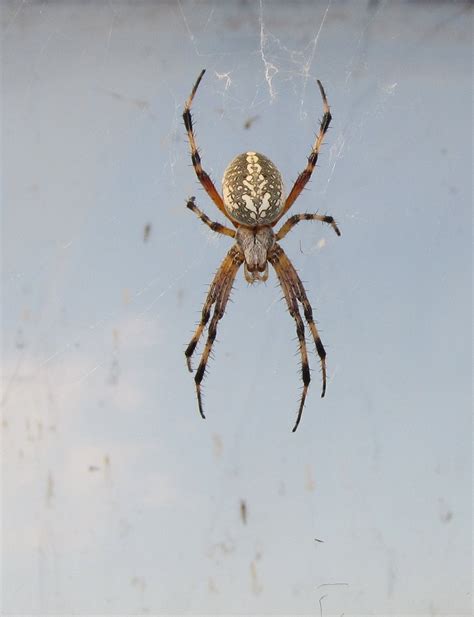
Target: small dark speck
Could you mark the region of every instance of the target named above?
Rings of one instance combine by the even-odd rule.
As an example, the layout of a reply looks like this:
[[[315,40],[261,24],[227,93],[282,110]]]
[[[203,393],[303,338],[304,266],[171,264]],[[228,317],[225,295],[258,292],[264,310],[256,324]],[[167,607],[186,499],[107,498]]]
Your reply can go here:
[[[446,502],[442,499],[440,499],[439,502],[439,517],[441,522],[445,523],[449,523],[452,519],[454,514],[453,512]]]
[[[258,115],[254,115],[256,116],[252,116],[247,119],[244,124],[244,129],[248,130],[249,129],[250,129],[252,125],[259,117]]]
[[[370,11],[374,11],[378,8],[380,1],[381,0],[369,0],[368,2],[367,9]]]
[[[319,543],[324,543],[324,541],[320,539],[316,538],[314,540]]]
[[[89,472],[95,472],[100,471],[100,468],[97,466],[93,465],[89,465],[89,469],[88,467]]]
[[[151,223],[147,223],[144,228],[143,233],[143,240],[145,244],[149,239],[151,234],[152,227]]]
[[[240,503],[240,514],[243,524],[246,524],[247,522],[247,506],[245,500],[241,500]]]

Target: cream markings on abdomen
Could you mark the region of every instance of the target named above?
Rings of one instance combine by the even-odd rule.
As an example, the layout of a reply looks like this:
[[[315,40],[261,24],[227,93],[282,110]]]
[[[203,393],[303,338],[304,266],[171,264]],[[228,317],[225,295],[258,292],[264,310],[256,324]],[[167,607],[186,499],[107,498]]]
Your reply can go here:
[[[234,221],[245,225],[252,226],[260,224],[268,225],[277,218],[284,203],[282,178],[275,165],[265,156],[252,151],[249,151],[236,157],[229,165],[224,173],[223,186],[224,205]]]

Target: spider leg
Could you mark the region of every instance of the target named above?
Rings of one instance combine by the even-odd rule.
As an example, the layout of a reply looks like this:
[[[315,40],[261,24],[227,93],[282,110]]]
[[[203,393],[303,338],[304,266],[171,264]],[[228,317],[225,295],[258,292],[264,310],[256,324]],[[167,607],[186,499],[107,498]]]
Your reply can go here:
[[[212,306],[216,301],[220,294],[228,272],[233,272],[234,263],[238,262],[238,266],[236,270],[232,275],[232,279],[234,279],[239,266],[243,262],[239,261],[241,257],[239,249],[234,245],[224,258],[215,275],[210,287],[204,304],[202,310],[200,323],[198,325],[194,334],[185,351],[185,354],[189,371],[192,373],[191,358],[210,317],[210,313]]]
[[[189,198],[187,202],[186,207],[192,211],[211,229],[215,232],[235,238],[236,232],[233,230],[224,226],[220,223],[211,221],[208,216],[199,209],[195,204],[195,196]]]
[[[204,418],[201,393],[201,384],[209,357],[217,332],[217,324],[224,314],[225,310],[237,272],[243,262],[243,258],[239,248],[237,246],[233,246],[224,259],[212,283],[203,308],[201,320],[185,352],[189,370],[192,370],[190,361],[193,353],[206,325],[208,323],[212,306],[215,302],[215,307],[213,315],[209,325],[207,339],[198,368],[195,375],[196,390],[200,414]]]
[[[224,280],[218,297],[217,298],[213,316],[209,325],[207,339],[195,377],[196,392],[200,414],[204,419],[201,391],[201,384],[205,371],[211,350],[216,337],[218,323],[223,316],[233,285],[234,280],[238,270],[243,261],[243,257],[236,247],[236,253],[233,257],[233,261],[230,268],[226,271]]]
[[[304,188],[309,180],[316,165],[323,140],[328,129],[332,118],[329,106],[325,92],[321,82],[317,80],[318,85],[320,90],[323,102],[323,109],[324,113],[320,125],[319,131],[314,143],[305,169],[299,175],[286,199],[285,204],[280,215],[274,224],[289,210]]]
[[[322,392],[321,397],[324,397],[326,390],[326,383],[327,379],[326,370],[326,353],[313,318],[312,309],[301,281],[294,267],[281,247],[277,244],[269,257],[269,261],[273,266],[280,281],[283,278],[291,288],[292,292],[303,306],[305,318],[310,329],[321,364],[322,378]]]
[[[312,308],[307,297],[303,284],[296,271],[286,254],[278,244],[276,250],[280,264],[287,272],[294,288],[295,294],[303,306],[305,318],[312,334],[317,352],[320,358],[322,374],[322,390],[321,397],[325,397],[327,376],[326,373],[326,352],[323,345],[313,317]]]
[[[202,310],[200,323],[199,323],[193,336],[185,351],[186,360],[188,369],[191,373],[193,371],[191,363],[191,359],[195,349],[199,341],[203,331],[209,320],[211,308],[215,301],[215,283],[218,273],[208,293],[204,304]]]
[[[199,181],[220,211],[228,218],[229,218],[224,207],[223,201],[213,182],[207,172],[203,170],[201,163],[201,159],[199,154],[193,129],[191,110],[192,103],[198,87],[206,69],[203,69],[198,77],[189,97],[186,102],[182,115],[186,130],[191,150],[191,157],[194,169]]]
[[[340,237],[341,233],[333,217],[326,215],[325,216],[317,214],[304,213],[302,214],[297,214],[290,217],[279,230],[276,235],[276,240],[278,241],[284,238],[288,233],[295,225],[301,221],[317,220],[331,225],[337,235]]]
[[[303,384],[303,389],[301,397],[296,421],[292,431],[295,432],[300,422],[301,417],[306,398],[309,385],[311,380],[305,335],[305,331],[304,324],[299,311],[297,299],[290,279],[287,271],[282,267],[278,261],[270,259],[278,278],[284,294],[290,314],[296,322],[296,328],[299,344],[299,349],[301,357],[301,373]]]

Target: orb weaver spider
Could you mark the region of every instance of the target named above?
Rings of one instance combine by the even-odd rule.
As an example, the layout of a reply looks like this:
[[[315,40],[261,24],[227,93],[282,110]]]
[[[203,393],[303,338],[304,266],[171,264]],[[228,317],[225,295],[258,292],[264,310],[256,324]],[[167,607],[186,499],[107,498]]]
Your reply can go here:
[[[294,267],[279,243],[299,221],[317,220],[331,225],[337,235],[342,235],[332,216],[306,213],[293,215],[275,232],[273,228],[292,206],[309,180],[315,167],[323,140],[331,121],[331,113],[323,86],[317,81],[323,101],[323,117],[305,169],[300,173],[286,199],[279,169],[265,155],[252,151],[243,153],[234,158],[225,170],[222,183],[223,191],[220,195],[210,177],[203,169],[194,134],[191,113],[191,106],[205,69],[200,74],[184,107],[183,118],[190,146],[192,163],[198,179],[209,196],[220,211],[233,225],[235,230],[213,221],[195,205],[195,197],[190,197],[186,204],[212,231],[234,238],[235,242],[223,260],[212,282],[202,309],[201,319],[192,338],[185,351],[188,368],[192,373],[191,359],[197,345],[208,323],[208,335],[195,376],[195,381],[199,412],[205,418],[202,401],[201,384],[212,347],[216,337],[218,321],[222,318],[239,268],[244,264],[244,275],[248,283],[268,280],[268,262],[274,268],[291,316],[295,321],[301,359],[301,373],[303,388],[293,433],[298,429],[310,381],[310,373],[305,335],[305,329],[298,302],[302,305],[305,319],[308,325],[320,359],[322,376],[322,398],[326,390],[326,353],[313,318],[313,312],[302,283]]]

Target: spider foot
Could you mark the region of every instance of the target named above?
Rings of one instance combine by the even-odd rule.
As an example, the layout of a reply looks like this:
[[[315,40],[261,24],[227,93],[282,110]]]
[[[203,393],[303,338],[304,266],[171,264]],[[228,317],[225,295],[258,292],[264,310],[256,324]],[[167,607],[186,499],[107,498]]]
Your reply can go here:
[[[322,365],[322,378],[323,382],[322,385],[322,389],[321,398],[324,398],[326,391],[326,385],[327,381],[326,374],[326,366],[324,362]]]
[[[196,391],[198,402],[199,411],[202,418],[205,419],[205,415],[203,410],[202,399],[201,391],[200,386],[199,384],[196,384]]]
[[[308,384],[304,384],[298,412],[296,421],[292,430],[293,434],[297,429],[301,419],[304,406],[308,389]]]
[[[194,352],[197,345],[197,341],[198,339],[196,334],[195,334],[188,345],[184,352],[185,354],[188,371],[192,373],[193,372],[192,363],[192,357]]]
[[[323,218],[323,222],[328,224],[331,225],[337,236],[341,236],[341,233],[339,228],[335,220],[332,216],[328,215],[324,215]]]
[[[194,380],[195,380],[196,392],[198,403],[199,411],[202,418],[205,419],[205,415],[203,409],[201,389],[201,382],[203,378],[205,370],[205,364],[201,362],[196,372]]]

